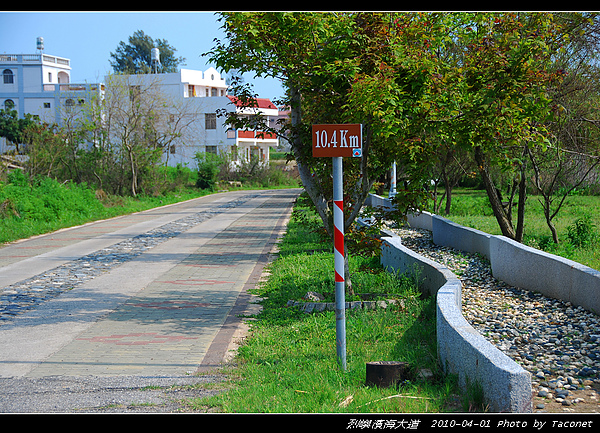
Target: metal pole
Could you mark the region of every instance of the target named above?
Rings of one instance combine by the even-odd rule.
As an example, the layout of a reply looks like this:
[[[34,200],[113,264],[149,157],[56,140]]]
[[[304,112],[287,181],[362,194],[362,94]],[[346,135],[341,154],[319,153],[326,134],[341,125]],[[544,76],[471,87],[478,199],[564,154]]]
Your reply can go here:
[[[333,157],[333,173],[334,227],[334,256],[335,278],[336,320],[336,340],[337,356],[342,368],[346,371],[346,340],[345,317],[345,294],[344,249],[344,225],[343,202],[343,170],[342,157]]]
[[[396,194],[396,162],[394,161],[392,165],[391,174],[391,184],[389,194],[389,198],[393,198]]]

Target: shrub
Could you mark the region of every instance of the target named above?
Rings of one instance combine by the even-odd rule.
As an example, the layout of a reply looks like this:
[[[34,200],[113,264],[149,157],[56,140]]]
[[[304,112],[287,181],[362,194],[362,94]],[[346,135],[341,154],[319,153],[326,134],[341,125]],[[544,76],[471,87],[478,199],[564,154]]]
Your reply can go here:
[[[582,247],[584,248],[590,245],[596,238],[595,225],[592,221],[590,215],[586,215],[574,221],[574,223],[567,227],[568,237],[571,243],[577,247]]]
[[[197,162],[198,168],[198,177],[196,182],[196,186],[201,189],[208,189],[213,190],[216,183],[220,168],[223,163],[223,159],[217,155],[204,152],[197,152],[194,158]]]
[[[7,179],[9,184],[19,187],[24,187],[28,186],[29,182],[28,178],[25,175],[22,170],[18,169],[8,173]]]

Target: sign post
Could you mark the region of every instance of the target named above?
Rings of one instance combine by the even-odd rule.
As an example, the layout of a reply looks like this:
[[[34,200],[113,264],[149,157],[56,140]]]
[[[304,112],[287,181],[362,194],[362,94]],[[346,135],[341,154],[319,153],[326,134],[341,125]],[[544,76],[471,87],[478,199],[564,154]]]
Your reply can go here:
[[[346,370],[346,340],[345,317],[345,277],[344,224],[343,201],[343,157],[333,157],[333,192],[334,240],[334,260],[335,282],[336,342],[337,353],[338,359],[343,369]]]
[[[391,176],[390,189],[388,197],[391,199],[392,198],[397,194],[396,185],[396,162],[394,161],[393,165],[392,163]]]
[[[362,124],[348,124],[330,125],[313,125],[312,130],[313,157],[332,157],[333,167],[333,191],[334,241],[335,302],[336,320],[336,342],[337,356],[342,368],[346,370],[345,288],[344,222],[343,203],[343,157],[362,157]]]

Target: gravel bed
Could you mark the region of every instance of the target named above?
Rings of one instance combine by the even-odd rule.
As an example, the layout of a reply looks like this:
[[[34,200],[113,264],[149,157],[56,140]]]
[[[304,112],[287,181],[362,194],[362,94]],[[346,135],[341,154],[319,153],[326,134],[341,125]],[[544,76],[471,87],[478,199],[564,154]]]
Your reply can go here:
[[[0,289],[0,325],[11,320],[16,316],[75,287],[80,284],[106,272],[123,263],[133,259],[142,253],[229,209],[239,206],[260,194],[248,194],[238,199],[182,218],[147,232],[125,240],[55,268],[47,272]]]
[[[420,254],[446,266],[462,281],[463,288],[462,297],[464,317],[481,335],[532,374],[532,383],[540,397],[548,397],[567,405],[578,402],[567,397],[578,390],[597,389],[600,382],[600,316],[567,302],[546,297],[538,293],[510,286],[492,276],[489,261],[478,254],[472,254],[433,244],[431,231],[404,227],[397,228],[392,226],[387,228],[401,237],[402,244]]]

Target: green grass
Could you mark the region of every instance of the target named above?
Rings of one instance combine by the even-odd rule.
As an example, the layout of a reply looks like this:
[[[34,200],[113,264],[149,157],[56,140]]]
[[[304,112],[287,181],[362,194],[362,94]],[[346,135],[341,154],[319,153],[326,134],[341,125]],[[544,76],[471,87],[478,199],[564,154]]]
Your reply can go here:
[[[89,222],[145,210],[211,194],[214,191],[198,189],[195,185],[199,173],[186,167],[159,167],[157,174],[159,179],[148,194],[140,194],[136,197],[107,194],[86,184],[79,184],[70,181],[59,182],[51,178],[41,176],[31,181],[21,170],[16,170],[0,178],[0,245],[17,240]],[[248,177],[240,188],[227,188],[238,190],[271,189],[298,187],[298,181],[280,170],[272,169],[259,178]]]
[[[597,231],[600,226],[600,196],[586,195],[570,195],[554,220],[554,224],[557,228],[559,239],[559,245],[553,243],[550,231],[545,220],[542,207],[536,196],[530,195],[527,199],[523,242],[528,245],[575,261],[595,269],[600,269],[600,237]],[[453,190],[451,211],[450,215],[444,216],[461,225],[474,228],[495,235],[501,234],[500,230],[491,208],[485,191],[468,188],[457,188]],[[569,236],[569,230],[577,221],[585,216],[589,217],[594,238],[587,246],[579,246],[572,242]],[[516,220],[516,208],[513,212]]]
[[[382,269],[376,257],[350,257],[351,274],[355,291],[362,293],[385,293],[402,300],[404,305],[374,310],[350,310],[346,315],[347,370],[343,370],[338,362],[335,342],[336,338],[335,315],[333,311],[307,314],[294,307],[285,307],[289,299],[299,300],[307,291],[334,292],[333,259],[330,242],[319,232],[317,216],[301,197],[294,211],[285,237],[280,245],[279,257],[269,267],[269,279],[254,291],[262,298],[263,311],[253,321],[250,335],[239,349],[234,366],[224,370],[231,380],[229,388],[217,396],[195,400],[192,406],[222,412],[279,413],[392,412],[406,413],[447,411],[456,397],[456,380],[443,376],[437,362],[435,331],[435,303],[433,297],[421,298],[413,279],[391,274]],[[406,361],[412,369],[409,379],[397,387],[381,388],[366,385],[366,363],[374,361]],[[418,370],[428,367],[435,375],[431,382],[417,377]]]
[[[61,183],[49,178],[40,178],[31,183],[19,170],[10,174],[7,183],[0,183],[0,245],[17,240],[85,223],[149,209],[209,194],[194,187],[183,188],[160,196],[138,196],[137,198],[120,196],[97,195],[95,190],[84,184],[78,184],[71,182]]]

